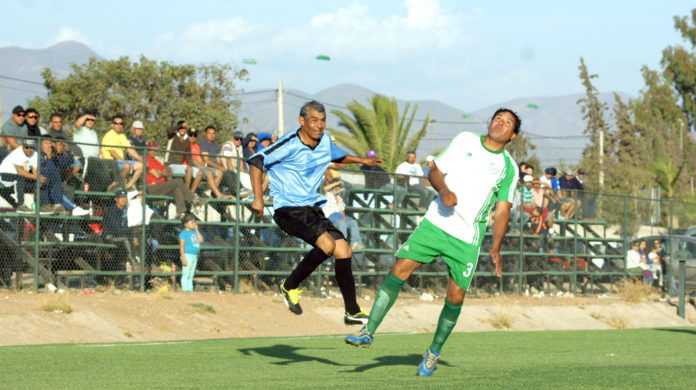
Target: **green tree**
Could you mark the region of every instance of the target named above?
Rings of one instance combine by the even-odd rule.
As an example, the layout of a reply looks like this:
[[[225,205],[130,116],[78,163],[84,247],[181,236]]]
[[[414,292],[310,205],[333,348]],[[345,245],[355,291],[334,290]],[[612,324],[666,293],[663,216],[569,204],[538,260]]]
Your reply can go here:
[[[585,183],[586,190],[595,191],[603,191],[603,175],[606,170],[606,166],[607,159],[612,150],[612,136],[608,130],[605,119],[607,108],[606,103],[600,101],[598,97],[599,93],[595,86],[592,84],[591,80],[599,75],[589,73],[582,57],[581,56],[579,66],[580,74],[579,76],[585,89],[585,96],[577,101],[580,106],[583,114],[583,118],[586,122],[586,127],[583,132],[590,136],[590,141],[583,151],[580,163],[580,167],[589,172],[596,173],[587,176]]]
[[[668,46],[663,52],[663,56],[661,64],[664,68],[663,74],[665,75],[678,95],[681,101],[681,109],[686,117],[689,131],[694,130],[694,121],[696,113],[696,56],[694,52],[696,48],[696,8],[691,11],[691,25],[686,17],[674,16],[674,27],[681,34],[682,38],[690,44],[691,50],[686,49],[680,46]]]
[[[400,117],[395,97],[390,99],[382,95],[376,94],[368,100],[368,106],[363,106],[355,100],[345,106],[352,113],[352,117],[339,110],[330,111],[339,118],[339,126],[345,129],[348,133],[335,129],[329,128],[330,134],[335,137],[336,141],[352,151],[356,155],[363,155],[368,150],[373,149],[380,158],[384,159],[382,166],[387,172],[393,172],[396,168],[405,158],[407,151],[416,150],[420,141],[426,134],[430,118],[428,112],[422,126],[408,139],[417,109],[417,103],[413,108],[409,116],[410,104],[406,104]]]
[[[537,148],[531,141],[523,129],[506,147],[506,149],[518,164],[523,161],[535,167],[535,174],[544,170],[536,153],[529,154]]]
[[[165,130],[180,120],[186,119],[191,127],[203,127],[214,124],[223,137],[228,136],[236,124],[240,103],[236,98],[239,91],[237,84],[247,80],[247,72],[225,64],[189,65],[176,65],[166,62],[156,62],[141,56],[138,62],[131,62],[126,56],[115,60],[105,60],[99,61],[94,58],[84,65],[72,65],[72,72],[65,78],[59,81],[50,69],[43,69],[42,74],[48,93],[47,98],[36,98],[28,103],[39,110],[45,118],[54,111],[64,114],[64,122],[71,123],[85,112],[95,112],[98,119],[95,128],[100,137],[110,129],[109,122],[113,115],[120,114],[124,116],[127,131],[134,120],[144,121],[147,140],[165,141],[166,137]]]

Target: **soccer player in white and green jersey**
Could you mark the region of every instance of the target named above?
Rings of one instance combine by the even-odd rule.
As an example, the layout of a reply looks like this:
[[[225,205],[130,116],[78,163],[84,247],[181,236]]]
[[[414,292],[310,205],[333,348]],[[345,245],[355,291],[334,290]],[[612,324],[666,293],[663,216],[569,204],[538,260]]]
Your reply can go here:
[[[521,124],[519,117],[509,109],[502,108],[496,111],[488,127],[488,135],[482,136],[467,132],[459,133],[435,160],[429,174],[429,181],[440,195],[431,203],[423,219],[396,254],[397,259],[377,294],[367,324],[355,335],[346,337],[346,343],[369,348],[373,340],[374,333],[397,298],[400,289],[412,272],[422,264],[432,262],[439,254],[448,265],[449,273],[448,291],[433,340],[418,368],[418,374],[428,377],[434,369],[444,343],[455,325],[461,310],[464,297],[476,268],[480,248],[484,235],[488,213],[493,203],[497,201],[494,218],[493,237],[490,255],[500,278],[502,270],[500,248],[507,226],[510,209],[514,199],[518,173],[517,165],[503,147],[518,135]]]

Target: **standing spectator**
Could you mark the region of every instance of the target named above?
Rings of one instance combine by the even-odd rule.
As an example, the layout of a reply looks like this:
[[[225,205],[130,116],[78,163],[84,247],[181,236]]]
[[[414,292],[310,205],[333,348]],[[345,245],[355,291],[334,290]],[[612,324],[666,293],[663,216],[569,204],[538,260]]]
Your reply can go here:
[[[171,140],[170,149],[165,155],[165,160],[169,168],[171,168],[174,175],[184,175],[184,181],[187,186],[194,194],[203,178],[203,173],[193,162],[191,151],[191,141],[188,137],[186,123],[185,122],[179,127],[177,132]]]
[[[176,219],[181,219],[184,215],[187,209],[186,203],[194,204],[197,206],[205,203],[196,195],[190,191],[181,179],[171,177],[171,169],[166,168],[156,159],[157,145],[153,140],[146,145],[148,149],[146,159],[146,185],[148,193],[155,195],[173,196],[177,214]]]
[[[107,207],[102,216],[103,237],[107,240],[114,242],[125,250],[127,261],[134,261],[132,247],[139,245],[137,237],[133,234],[128,226],[127,207],[128,200],[126,191],[123,189],[119,189],[115,192],[114,203]]]
[[[96,118],[94,114],[88,113],[79,117],[74,124],[73,141],[81,148],[85,161],[85,169],[86,169],[88,162],[89,157],[99,158],[99,140],[97,134],[93,129]]]
[[[375,158],[361,158],[348,155],[333,144],[329,136],[324,132],[326,124],[326,114],[323,104],[312,100],[301,107],[299,118],[300,128],[285,134],[271,147],[253,155],[250,161],[250,173],[254,195],[251,208],[260,218],[264,216],[264,204],[262,196],[262,173],[267,171],[271,181],[270,188],[274,211],[273,218],[277,225],[287,233],[302,239],[313,247],[300,262],[288,277],[279,283],[279,289],[288,308],[295,314],[301,314],[302,310],[299,304],[299,284],[332,254],[335,258],[335,274],[344,302],[344,324],[366,323],[367,316],[357,303],[354,279],[351,266],[352,252],[343,235],[324,215],[320,207],[326,200],[318,191],[324,172],[330,161],[375,165],[383,161]]]
[[[342,188],[341,181],[328,184],[324,187],[326,202],[322,208],[324,214],[343,235],[345,238],[350,240],[351,249],[355,250],[364,249],[365,247],[361,239],[358,222],[350,216],[346,216],[345,211],[345,205],[340,195]]]
[[[660,239],[654,239],[653,245],[660,260],[661,269],[661,273],[664,280],[661,286],[663,296],[667,290],[667,286],[671,283],[671,287],[670,294],[671,297],[677,296],[678,292],[675,279],[674,274],[669,272],[669,256],[662,247]],[[668,275],[670,276],[669,281],[665,279]]]
[[[586,173],[583,169],[578,169],[574,178],[572,179],[574,183],[574,187],[578,190],[577,194],[579,198],[582,203],[582,216],[584,219],[593,218],[595,217],[595,200],[593,197],[589,197],[586,193],[585,194],[583,181]]]
[[[198,143],[198,131],[192,128],[188,132],[188,138],[190,141],[191,154],[193,163],[199,169],[205,173],[208,186],[211,190],[212,194],[217,198],[228,199],[232,196],[223,194],[217,186],[222,178],[222,171],[209,169],[206,167],[206,163],[202,156],[202,151]]]
[[[133,175],[126,184],[126,191],[132,191],[135,189],[135,185],[140,178],[142,172],[143,166],[141,161],[130,160],[126,159],[126,152],[130,156],[132,150],[131,145],[124,133],[124,120],[121,115],[117,115],[112,118],[111,127],[113,128],[105,134],[102,140],[101,155],[103,159],[109,160],[114,159],[117,163],[120,171],[121,179],[127,180],[132,170]],[[136,120],[132,127],[143,127],[142,122]]]
[[[402,186],[391,184],[390,175],[381,167],[377,165],[373,166],[361,165],[360,170],[363,171],[365,179],[365,185],[367,188],[388,190],[393,192],[394,197],[393,202],[388,204],[388,209],[393,209],[395,204],[400,205],[404,198],[407,190]],[[366,153],[366,157],[371,158],[377,158],[375,150],[368,150]]]
[[[37,110],[33,108],[28,108],[25,113],[25,122],[27,130],[27,136],[32,137],[38,137],[47,133],[47,132],[44,128],[40,127],[40,116]]]
[[[167,136],[168,142],[167,140],[166,150],[164,158],[164,161],[168,162],[170,158],[170,152],[172,149],[172,145],[176,136],[180,135],[182,128],[183,130],[183,137],[184,141],[187,137],[187,131],[188,129],[186,120],[179,120],[177,124],[167,129]]]
[[[26,138],[22,140],[22,147],[16,148],[5,157],[0,165],[0,180],[5,187],[14,187],[16,199],[16,203],[10,202],[11,206],[17,208],[17,212],[24,212],[33,213],[33,210],[24,204],[24,192],[30,192],[34,189],[37,178],[37,173],[36,168],[38,164],[38,155],[35,150],[36,148],[36,140]],[[42,185],[46,180],[42,175],[39,179]]]
[[[416,155],[415,151],[409,151],[407,154],[407,160],[398,165],[395,172],[397,174],[397,178],[405,181],[408,191],[418,192],[419,196],[419,208],[425,209],[430,202],[438,195],[430,186],[424,176],[421,166],[416,163]]]
[[[3,145],[7,151],[11,152],[20,146],[21,137],[27,137],[27,127],[25,121],[26,113],[22,106],[17,106],[13,107],[11,118],[4,123],[1,129]],[[20,139],[16,140],[18,136]]]
[[[186,214],[182,219],[182,223],[184,228],[179,235],[179,245],[181,258],[182,268],[181,287],[183,292],[193,292],[193,279],[198,261],[198,255],[200,251],[200,244],[205,241],[198,228],[195,217],[191,214]]]

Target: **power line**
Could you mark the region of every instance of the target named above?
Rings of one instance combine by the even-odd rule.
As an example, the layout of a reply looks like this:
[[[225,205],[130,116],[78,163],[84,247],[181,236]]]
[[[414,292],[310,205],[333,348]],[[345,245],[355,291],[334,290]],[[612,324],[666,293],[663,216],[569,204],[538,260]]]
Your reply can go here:
[[[4,85],[0,85],[0,88],[8,89],[13,90],[27,92],[39,94],[42,94],[46,92],[44,91],[40,92],[40,91],[29,90],[25,89],[12,87]]]
[[[38,85],[43,86],[44,86],[44,83],[28,80],[5,76],[0,75],[0,79],[4,79],[16,81],[21,82]]]

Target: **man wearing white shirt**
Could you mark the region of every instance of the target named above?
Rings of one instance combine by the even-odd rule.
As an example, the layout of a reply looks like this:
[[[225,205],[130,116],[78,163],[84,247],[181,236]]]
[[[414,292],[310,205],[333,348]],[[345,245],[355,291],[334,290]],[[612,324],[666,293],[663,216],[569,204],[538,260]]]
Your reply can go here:
[[[437,197],[437,192],[433,190],[429,183],[426,180],[421,166],[416,163],[416,156],[415,151],[409,151],[407,154],[407,160],[399,165],[396,169],[397,179],[404,180],[406,175],[409,176],[407,182],[407,187],[409,192],[418,192],[420,200],[418,207],[421,208],[426,208],[435,197]]]

